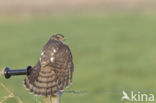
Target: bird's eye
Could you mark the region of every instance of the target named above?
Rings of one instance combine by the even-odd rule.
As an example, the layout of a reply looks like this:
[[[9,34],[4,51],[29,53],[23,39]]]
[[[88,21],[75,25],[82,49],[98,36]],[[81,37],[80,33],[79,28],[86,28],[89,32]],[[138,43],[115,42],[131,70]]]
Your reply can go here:
[[[60,39],[58,36],[55,38]]]

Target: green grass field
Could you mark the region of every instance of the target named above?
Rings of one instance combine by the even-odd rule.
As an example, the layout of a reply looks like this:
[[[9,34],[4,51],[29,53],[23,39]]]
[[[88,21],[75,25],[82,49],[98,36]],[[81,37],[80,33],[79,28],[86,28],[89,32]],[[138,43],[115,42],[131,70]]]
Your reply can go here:
[[[66,42],[70,47],[73,54],[75,69],[73,80],[73,84],[70,88],[65,90],[87,91],[87,93],[73,94],[75,93],[64,93],[62,97],[62,103],[121,103],[122,92],[123,90],[132,91],[141,91],[143,92],[147,90],[151,91],[151,93],[156,94],[156,84],[155,80],[156,76],[156,14],[150,13],[128,12],[129,13],[123,12],[119,13],[114,13],[79,15],[65,15],[42,17],[38,17],[38,16],[26,19],[12,18],[11,19],[7,18],[0,19],[0,68],[7,66],[14,68],[24,68],[28,65],[35,65],[35,64],[39,58],[42,47],[48,40],[51,35],[56,33],[60,33],[64,34],[66,38]],[[42,97],[36,97],[32,95],[24,88],[23,83],[25,76],[13,77],[7,81],[3,76],[0,76],[0,82],[4,83],[7,87],[17,95],[24,103],[36,103],[36,99],[42,101]],[[1,86],[0,88],[0,100],[8,94]],[[10,98],[4,103],[17,103],[14,98]],[[98,91],[102,91],[99,94]]]

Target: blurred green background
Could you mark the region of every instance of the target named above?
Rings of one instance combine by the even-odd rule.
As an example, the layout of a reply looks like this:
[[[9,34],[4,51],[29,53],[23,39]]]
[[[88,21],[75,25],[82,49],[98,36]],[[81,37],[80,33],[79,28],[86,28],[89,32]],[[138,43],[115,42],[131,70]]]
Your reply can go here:
[[[35,65],[35,64],[39,58],[41,50],[43,46],[48,40],[50,36],[56,33],[63,33],[66,39],[66,44],[68,44],[71,49],[73,55],[75,68],[73,80],[73,85],[69,89],[65,89],[65,91],[74,90],[79,92],[84,91],[88,91],[84,93],[73,94],[75,93],[64,93],[62,97],[62,103],[121,103],[122,91],[140,91],[143,93],[148,90],[151,93],[156,94],[156,85],[155,81],[156,75],[156,64],[155,66],[156,58],[156,14],[153,10],[147,11],[134,10],[120,11],[114,11],[110,11],[98,12],[93,12],[89,11],[85,13],[80,11],[75,13],[67,12],[44,14],[39,13],[39,14],[28,15],[24,16],[17,13],[17,15],[11,14],[4,15],[0,17],[0,67],[1,69],[6,66],[13,68],[24,68],[29,65]],[[26,76],[13,77],[7,81],[3,76],[0,76],[0,82],[4,83],[8,88],[12,91],[25,103],[37,103],[36,99],[42,102],[42,97],[36,97],[28,92],[23,85],[23,81]],[[4,96],[8,95],[7,91],[0,86],[0,102]],[[3,103],[18,103],[14,98],[10,98]]]

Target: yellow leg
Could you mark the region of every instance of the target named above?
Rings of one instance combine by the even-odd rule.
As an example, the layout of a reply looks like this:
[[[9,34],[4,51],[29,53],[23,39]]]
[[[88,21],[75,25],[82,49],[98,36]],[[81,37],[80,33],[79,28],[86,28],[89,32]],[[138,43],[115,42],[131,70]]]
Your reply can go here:
[[[47,97],[44,97],[44,102],[47,103],[60,103],[60,95],[58,95],[54,97],[49,97],[51,96]]]

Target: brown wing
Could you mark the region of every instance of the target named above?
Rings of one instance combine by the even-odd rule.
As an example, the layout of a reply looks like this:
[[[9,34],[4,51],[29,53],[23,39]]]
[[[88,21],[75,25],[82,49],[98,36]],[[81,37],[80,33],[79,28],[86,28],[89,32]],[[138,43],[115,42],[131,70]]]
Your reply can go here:
[[[68,46],[64,44],[62,44],[59,48],[55,55],[54,56],[54,61],[50,63],[50,66],[53,67],[56,73],[58,80],[58,86],[60,90],[63,90],[64,87],[68,87],[69,83],[71,84],[72,82],[72,74],[74,70],[74,68],[72,60],[72,55],[70,50]]]

